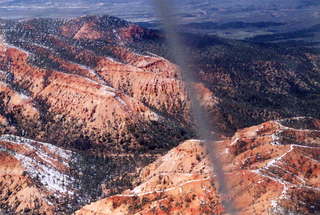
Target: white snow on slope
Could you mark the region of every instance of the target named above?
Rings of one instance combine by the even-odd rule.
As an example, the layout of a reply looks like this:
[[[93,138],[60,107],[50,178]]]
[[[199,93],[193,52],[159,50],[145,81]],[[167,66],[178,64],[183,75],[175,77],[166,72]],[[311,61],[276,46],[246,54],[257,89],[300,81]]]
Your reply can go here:
[[[85,65],[76,63],[74,62],[69,61],[69,63],[76,65],[81,69],[89,71],[89,73],[90,73],[103,83],[105,85],[107,85],[106,81],[97,73],[98,72]]]
[[[69,167],[68,161],[72,158],[72,152],[67,150],[62,149],[47,143],[38,142],[24,138],[11,135],[4,135],[0,137],[0,141],[10,142],[14,144],[23,146],[27,151],[32,151],[33,156],[27,156],[20,153],[12,152],[13,156],[21,162],[24,167],[31,178],[38,180],[45,187],[50,191],[52,191],[56,196],[65,195],[73,195],[72,189],[73,183],[75,179],[59,170],[55,163],[58,162],[66,167]],[[49,156],[45,150],[49,151],[54,156]]]
[[[176,186],[170,188],[159,190],[155,190],[147,192],[141,192],[141,188],[140,186],[135,188],[136,189],[132,190],[133,194],[120,194],[115,196],[126,197],[143,196],[145,195],[157,193],[162,193],[167,192],[178,189],[188,184],[198,182],[207,181],[210,179],[208,178],[203,178],[201,179],[190,180],[182,183]]]
[[[100,89],[100,91],[102,94],[106,94],[111,96],[114,97],[116,96],[116,94],[113,89],[111,91],[110,88],[106,86],[102,86]]]
[[[54,168],[51,167],[43,164],[31,158],[24,155],[19,154],[15,154],[15,157],[22,162],[22,164],[26,169],[26,170],[31,177],[35,179],[38,179],[41,183],[43,185],[49,190],[54,192],[58,192],[62,194],[74,195],[70,188],[72,183],[74,179],[67,175],[60,172]]]
[[[263,167],[255,170],[251,170],[251,173],[252,172],[266,178],[268,178],[282,185],[283,189],[281,194],[278,198],[271,201],[271,203],[272,209],[276,210],[279,206],[279,201],[284,199],[288,199],[288,190],[291,188],[305,188],[320,191],[320,188],[317,188],[306,185],[306,184],[305,180],[297,175],[282,168],[279,164],[281,162],[285,162],[284,158],[296,148],[302,147],[313,148],[311,147],[292,144],[289,150],[280,156],[271,160]],[[294,177],[300,181],[300,183],[298,184],[294,184],[290,182],[285,180],[280,176],[276,175],[271,171],[270,172],[270,168],[277,168],[277,172],[281,171]],[[314,160],[318,163],[320,161]],[[317,147],[312,147],[315,148]]]

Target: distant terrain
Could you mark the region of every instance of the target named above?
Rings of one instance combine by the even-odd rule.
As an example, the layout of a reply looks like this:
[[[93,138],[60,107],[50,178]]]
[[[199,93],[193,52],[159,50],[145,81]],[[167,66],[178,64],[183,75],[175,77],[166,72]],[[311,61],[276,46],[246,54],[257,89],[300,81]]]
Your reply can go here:
[[[319,24],[320,12],[320,3],[316,0],[290,0],[286,1],[270,0],[261,1],[257,0],[206,0],[202,1],[194,0],[175,0],[171,5],[176,7],[176,13],[181,25],[182,29],[189,32],[211,34],[221,36],[226,38],[243,39],[259,36],[263,38],[285,33],[304,30]],[[88,15],[102,15],[107,14],[116,16],[131,21],[142,23],[146,26],[151,27],[159,28],[159,22],[152,4],[152,0],[112,0],[108,1],[94,0],[78,0],[70,2],[59,0],[55,1],[25,0],[6,0],[0,2],[0,18],[24,18],[47,17],[59,18],[63,17],[67,18]],[[302,40],[316,41],[319,42],[319,35],[310,31],[310,34],[302,36]]]

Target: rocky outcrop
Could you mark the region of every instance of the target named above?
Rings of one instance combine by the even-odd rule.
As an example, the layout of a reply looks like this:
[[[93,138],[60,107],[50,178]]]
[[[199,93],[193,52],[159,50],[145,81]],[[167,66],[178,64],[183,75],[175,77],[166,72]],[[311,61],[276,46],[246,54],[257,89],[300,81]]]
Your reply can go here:
[[[320,146],[320,130],[319,121],[311,118],[294,118],[277,121],[272,121],[238,131],[232,138],[216,142],[218,149],[218,154],[223,162],[227,182],[230,188],[229,197],[224,197],[232,200],[235,208],[240,214],[316,214],[320,212],[319,198],[320,194],[319,162]],[[84,207],[74,214],[80,215],[97,214],[207,214],[223,214],[223,208],[221,204],[221,198],[214,187],[215,181],[206,152],[201,141],[195,140],[189,140],[173,149],[169,153],[143,169],[140,174],[141,183],[132,190],[98,201]]]
[[[137,175],[137,170],[153,161],[162,153],[192,135],[187,120],[188,102],[181,81],[178,80],[179,72],[176,66],[160,56],[149,54],[139,54],[123,45],[124,40],[128,43],[147,38],[148,31],[132,24],[110,17],[84,17],[71,20],[36,19],[18,22],[10,22],[4,31],[4,38],[0,45],[0,133],[5,139],[2,147],[5,152],[1,156],[21,166],[23,172],[22,176],[16,177],[6,173],[1,180],[1,185],[4,190],[0,203],[7,214],[68,214],[88,203],[132,187],[132,181]],[[64,155],[56,155],[46,151],[42,142],[52,143],[57,151],[65,149],[72,150],[72,159],[66,161]],[[19,187],[33,189],[20,200]],[[56,184],[73,194],[50,190]],[[66,175],[67,179],[61,185],[56,176]],[[64,186],[70,178],[73,186]],[[23,161],[16,158],[19,154],[23,155]],[[49,177],[55,181],[41,181]]]
[[[175,113],[184,107],[187,99],[183,92],[182,83],[173,78],[169,79],[162,74],[159,68],[159,75],[152,71],[134,66],[129,66],[110,60],[105,57],[95,57],[99,60],[97,63],[108,61],[111,67],[105,65],[99,66],[102,71],[92,69],[87,66],[64,60],[58,57],[51,56],[63,71],[38,67],[30,63],[30,58],[43,53],[42,49],[34,49],[30,52],[15,46],[4,44],[4,52],[1,61],[5,76],[2,80],[3,112],[12,116],[16,120],[10,125],[17,127],[19,132],[25,132],[33,138],[49,141],[54,141],[62,144],[75,142],[79,139],[84,137],[94,143],[99,144],[119,144],[116,149],[135,149],[149,147],[143,144],[157,137],[168,135],[159,130],[165,129],[170,136],[178,134],[177,141],[186,134],[178,121],[164,117],[164,114]],[[163,61],[167,68],[162,68],[164,73],[170,73],[175,67],[167,61],[159,57],[159,61]],[[158,60],[154,57],[145,56],[145,66]],[[151,134],[142,134],[143,130],[154,130]],[[176,96],[171,96],[174,91],[183,93]],[[54,127],[56,134],[46,132]],[[110,68],[118,66],[118,74]],[[162,147],[156,144],[152,147]],[[131,86],[126,88],[126,83]],[[5,67],[10,64],[10,68]]]
[[[190,128],[189,104],[181,82],[179,69],[167,59],[172,59],[169,49],[164,42],[164,37],[160,32],[145,29],[134,24],[114,17],[106,16],[86,16],[72,19],[35,19],[17,22],[9,21],[2,25],[1,29],[4,33],[4,41],[31,54],[25,60],[34,67],[24,67],[28,70],[41,69],[41,74],[45,70],[61,72],[80,76],[111,87],[137,100],[158,114],[169,118],[177,123],[177,127]],[[211,36],[186,34],[183,38],[187,46],[185,52],[192,57],[193,62],[186,62],[195,75],[202,83],[196,83],[198,91],[206,94],[206,101],[200,102],[209,108],[210,117],[216,126],[215,130],[222,134],[230,136],[238,129],[261,123],[270,120],[298,116],[307,116],[319,118],[318,94],[319,88],[319,58],[315,51],[308,49],[295,49],[284,46],[270,47],[245,42],[227,40]],[[1,63],[1,70],[8,72],[9,60]],[[1,51],[1,55],[7,52]]]
[[[35,141],[11,135],[0,136],[0,185],[1,189],[0,200],[0,205],[2,210],[6,211],[6,214],[45,214],[49,215],[63,212],[70,210],[71,205],[67,206],[72,200],[77,189],[74,185],[75,179],[71,176],[69,164],[73,156],[72,151],[63,150],[52,145]]]

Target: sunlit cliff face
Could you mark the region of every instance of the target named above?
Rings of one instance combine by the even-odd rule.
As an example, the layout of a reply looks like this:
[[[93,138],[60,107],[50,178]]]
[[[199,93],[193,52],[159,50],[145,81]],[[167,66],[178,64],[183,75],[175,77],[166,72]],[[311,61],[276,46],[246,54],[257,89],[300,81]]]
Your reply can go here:
[[[233,200],[234,207],[239,215],[256,214],[266,215],[273,214],[283,215],[288,214],[318,214],[320,209],[318,199],[320,194],[319,161],[318,157],[320,152],[319,131],[319,120],[301,117],[277,121],[272,121],[238,131],[232,138],[217,142],[218,148],[218,155],[224,164],[224,170],[231,187],[229,195],[224,197]],[[163,214],[223,214],[224,210],[219,195],[213,185],[217,183],[216,177],[212,172],[207,155],[202,142],[198,140],[189,140],[176,147],[153,163],[142,169],[140,176],[141,183],[133,189],[101,200],[88,205],[75,213],[79,215],[108,214],[138,214],[142,215]]]

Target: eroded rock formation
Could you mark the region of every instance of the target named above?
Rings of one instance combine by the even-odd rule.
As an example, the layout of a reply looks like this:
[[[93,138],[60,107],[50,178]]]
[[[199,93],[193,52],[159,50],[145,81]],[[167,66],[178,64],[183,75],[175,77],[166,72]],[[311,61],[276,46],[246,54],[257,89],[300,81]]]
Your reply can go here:
[[[237,211],[241,214],[316,214],[320,212],[319,198],[320,194],[319,162],[320,148],[320,121],[310,118],[293,118],[279,121],[272,121],[238,131],[232,138],[216,142],[219,149],[218,153],[223,161],[227,182],[230,188],[229,196],[222,197],[231,199]],[[223,208],[221,204],[221,198],[216,191],[215,184],[215,178],[212,174],[212,170],[202,143],[197,140],[189,140],[178,146],[156,161],[143,169],[140,174],[141,183],[132,190],[101,200],[86,206],[76,212],[77,215],[100,214],[184,214],[223,214]]]

